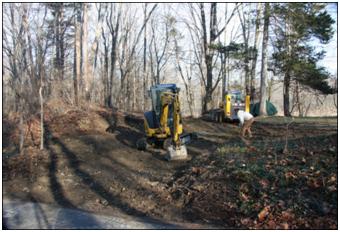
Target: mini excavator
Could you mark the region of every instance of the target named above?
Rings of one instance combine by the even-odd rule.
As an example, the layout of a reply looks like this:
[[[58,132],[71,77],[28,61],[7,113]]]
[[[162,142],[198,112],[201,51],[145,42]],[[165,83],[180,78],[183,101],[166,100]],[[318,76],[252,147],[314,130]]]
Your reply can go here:
[[[151,87],[149,93],[152,103],[152,110],[144,113],[144,124],[145,136],[137,141],[137,148],[140,150],[146,150],[149,145],[162,147],[163,149],[167,150],[166,160],[182,160],[187,159],[187,153],[186,144],[192,140],[196,134],[192,133],[183,134],[183,129],[179,98],[179,93],[180,89],[174,84],[160,84]]]

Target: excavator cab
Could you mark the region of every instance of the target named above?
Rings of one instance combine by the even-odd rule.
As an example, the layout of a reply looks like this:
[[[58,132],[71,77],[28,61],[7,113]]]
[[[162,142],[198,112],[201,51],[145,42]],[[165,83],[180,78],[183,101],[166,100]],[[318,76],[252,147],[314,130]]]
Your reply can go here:
[[[145,112],[144,116],[145,115],[152,128],[158,128],[160,120],[161,120],[162,106],[161,98],[163,94],[174,94],[178,93],[180,89],[175,86],[177,85],[173,84],[159,84],[161,85],[152,86],[149,92],[149,94],[151,98],[152,106],[152,110],[150,111]],[[169,104],[168,107],[168,125],[172,125],[173,123],[173,104]]]
[[[189,142],[194,135],[192,134],[184,134],[181,116],[179,97],[179,93],[180,89],[174,84],[161,84],[150,87],[149,95],[151,98],[152,106],[152,110],[144,113],[144,121],[145,137],[138,140],[137,143],[137,148],[141,150],[146,150],[148,145],[156,146],[160,146],[168,151],[167,159],[170,160],[183,159],[187,159],[187,152],[185,144]]]
[[[248,112],[249,112],[250,108],[250,96],[248,95],[244,96],[241,91],[237,90],[231,90],[225,97],[225,102],[226,102],[224,110],[225,110],[224,114],[226,118],[228,118],[231,120],[235,120],[237,119],[237,115],[236,111],[238,110],[242,110]]]

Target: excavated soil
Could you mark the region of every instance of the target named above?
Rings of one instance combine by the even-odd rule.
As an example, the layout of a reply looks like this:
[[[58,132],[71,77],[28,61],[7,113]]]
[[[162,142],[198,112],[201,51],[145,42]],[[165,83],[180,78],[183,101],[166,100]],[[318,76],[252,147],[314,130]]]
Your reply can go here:
[[[284,118],[270,118],[256,121],[253,127],[254,138],[242,140],[239,136],[239,129],[236,124],[218,123],[189,118],[184,120],[184,129],[188,132],[197,132],[198,138],[188,146],[189,160],[166,162],[165,151],[153,147],[146,151],[138,151],[135,146],[137,139],[143,136],[143,120],[140,114],[126,114],[99,108],[94,110],[70,110],[53,117],[46,118],[45,133],[45,150],[39,151],[39,128],[27,134],[25,152],[18,154],[16,144],[18,131],[10,119],[3,120],[3,196],[58,205],[105,215],[114,215],[118,212],[145,217],[167,223],[197,223],[199,228],[320,229],[337,229],[337,118],[300,121],[295,121],[287,127],[288,121]],[[38,128],[39,120],[33,120],[30,128]]]

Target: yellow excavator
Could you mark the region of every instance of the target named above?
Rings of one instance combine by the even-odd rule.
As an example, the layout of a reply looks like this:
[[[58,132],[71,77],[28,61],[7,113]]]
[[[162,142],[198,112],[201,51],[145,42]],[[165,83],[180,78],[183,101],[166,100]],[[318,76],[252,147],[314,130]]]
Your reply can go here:
[[[221,103],[219,108],[218,109],[214,109],[210,111],[208,116],[210,120],[219,122],[226,121],[232,121],[237,120],[237,115],[236,110],[242,110],[248,112],[250,112],[250,96],[248,95],[244,96],[241,91],[237,90],[232,90],[225,95],[225,100]]]
[[[181,115],[179,97],[179,93],[180,89],[174,84],[161,84],[152,86],[149,92],[152,102],[152,110],[144,113],[144,121],[145,137],[138,140],[137,143],[137,148],[140,150],[146,150],[149,145],[156,146],[160,146],[167,151],[166,159],[171,160],[180,160],[187,159],[187,153],[186,144],[192,140],[196,135],[192,133],[184,134]]]

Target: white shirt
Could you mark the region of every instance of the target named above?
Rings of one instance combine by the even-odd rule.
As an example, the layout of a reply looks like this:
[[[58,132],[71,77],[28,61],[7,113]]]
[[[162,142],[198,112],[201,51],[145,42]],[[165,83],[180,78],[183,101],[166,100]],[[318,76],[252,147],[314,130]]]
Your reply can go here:
[[[249,113],[242,110],[239,110],[237,114],[238,119],[239,118],[241,126],[242,125],[243,125],[245,120],[247,121],[253,118],[253,115]]]

